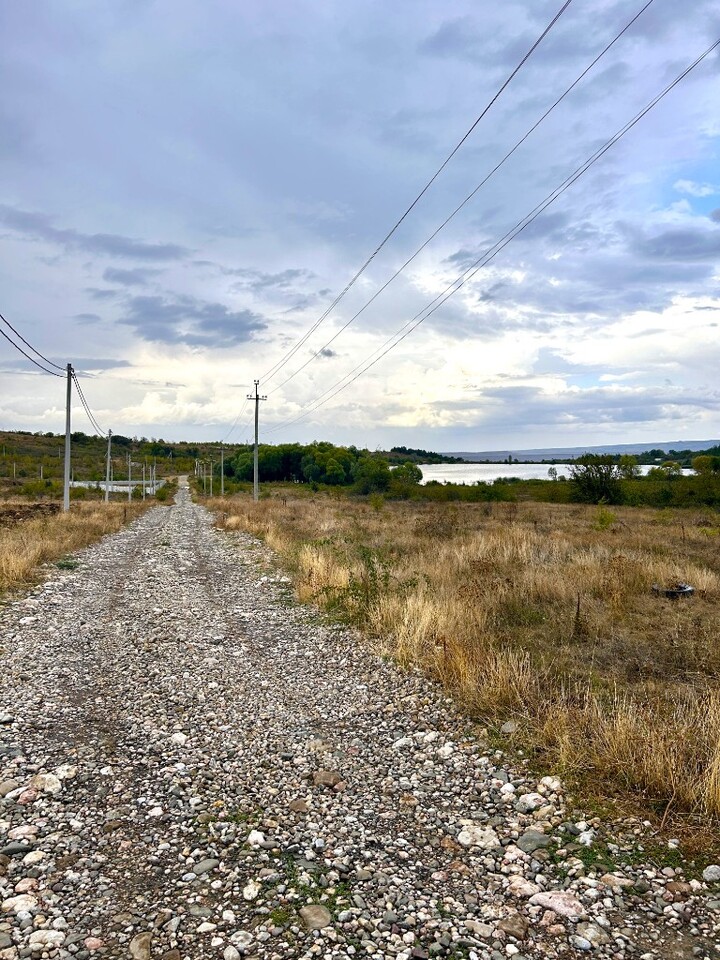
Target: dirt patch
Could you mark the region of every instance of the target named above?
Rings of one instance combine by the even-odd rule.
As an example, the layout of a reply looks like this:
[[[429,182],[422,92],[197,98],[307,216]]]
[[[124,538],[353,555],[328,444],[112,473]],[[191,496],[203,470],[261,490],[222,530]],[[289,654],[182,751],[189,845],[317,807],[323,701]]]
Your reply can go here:
[[[28,520],[51,516],[60,512],[61,504],[54,502],[40,502],[36,503],[18,503],[0,504],[0,526],[11,526]]]

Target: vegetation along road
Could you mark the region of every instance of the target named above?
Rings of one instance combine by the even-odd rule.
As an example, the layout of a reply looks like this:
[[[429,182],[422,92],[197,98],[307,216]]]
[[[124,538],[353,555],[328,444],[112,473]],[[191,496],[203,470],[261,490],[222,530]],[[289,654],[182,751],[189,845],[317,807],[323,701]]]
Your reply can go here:
[[[246,533],[220,531],[182,484],[175,505],[152,508],[127,527],[80,554],[76,569],[56,570],[39,588],[5,607],[0,620],[2,768],[0,782],[0,959],[31,957],[189,958],[458,957],[497,960],[508,957],[715,958],[718,867],[692,878],[648,851],[643,825],[629,818],[604,842],[602,858],[595,852],[606,825],[573,808],[559,779],[538,776],[485,741],[430,682],[375,655],[365,643],[309,606],[299,606],[268,548]]]

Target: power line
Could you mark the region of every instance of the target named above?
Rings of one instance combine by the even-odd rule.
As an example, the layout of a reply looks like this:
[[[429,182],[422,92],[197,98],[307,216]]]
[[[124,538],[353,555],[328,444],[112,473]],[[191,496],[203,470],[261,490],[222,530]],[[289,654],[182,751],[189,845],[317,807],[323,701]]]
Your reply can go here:
[[[614,45],[630,28],[655,0],[648,0],[623,28],[603,49],[542,115],[515,144],[496,165],[434,231],[423,243],[365,303],[361,308],[340,327],[330,339],[315,351],[303,364],[268,393],[272,394],[280,390],[319,356],[372,304],[419,255],[511,157],[530,136],[583,79]]]
[[[30,344],[10,322],[0,313],[0,321],[4,322],[11,331],[34,353],[50,366],[54,367],[60,371],[64,371],[65,368],[51,361]]]
[[[82,405],[89,420],[96,433],[101,436],[107,436],[107,432],[101,428],[93,414],[88,404],[77,376],[73,371],[72,376]]]
[[[470,127],[398,220],[346,285],[329,306],[291,349],[261,377],[262,382],[271,379],[288,362],[345,296],[404,221],[452,159],[537,48],[569,6],[572,0],[565,0],[562,6],[509,75]]]
[[[453,281],[432,301],[394,334],[377,350],[313,401],[305,412],[272,428],[267,432],[273,432],[303,419],[328,402],[358,379],[434,313],[469,280],[491,261],[510,243],[582,176],[711,53],[720,46],[720,38],[712,44],[657,95],[637,114],[620,129],[527,215]]]
[[[45,373],[53,376],[62,378],[62,374],[49,370],[36,360],[21,347],[16,343],[0,328],[0,333],[9,343],[32,363]]]
[[[246,408],[248,403],[247,396],[241,408],[236,417],[232,425],[221,441],[221,443],[225,444],[234,431]]]

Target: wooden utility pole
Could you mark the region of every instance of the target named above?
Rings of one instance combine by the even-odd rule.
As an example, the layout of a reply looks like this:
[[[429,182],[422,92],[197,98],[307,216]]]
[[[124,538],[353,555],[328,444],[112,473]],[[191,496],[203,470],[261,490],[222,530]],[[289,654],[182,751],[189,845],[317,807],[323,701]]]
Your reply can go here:
[[[255,410],[254,419],[255,427],[254,450],[254,476],[253,497],[254,501],[258,501],[259,495],[259,404],[260,400],[267,400],[267,396],[260,396],[258,392],[259,380],[254,380],[255,390],[255,395],[248,395],[247,399],[255,401]]]

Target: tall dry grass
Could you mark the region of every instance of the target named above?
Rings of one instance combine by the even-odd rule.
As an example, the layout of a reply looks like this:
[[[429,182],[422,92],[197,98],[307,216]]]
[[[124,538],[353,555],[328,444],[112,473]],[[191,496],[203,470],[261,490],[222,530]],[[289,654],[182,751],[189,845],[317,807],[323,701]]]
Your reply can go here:
[[[69,513],[61,513],[0,527],[0,593],[20,587],[30,582],[36,577],[38,569],[42,564],[59,559],[90,544],[105,535],[115,532],[146,509],[146,505],[139,503],[127,504],[91,502],[73,504]]]
[[[245,529],[265,539],[293,570],[299,599],[331,608],[376,638],[380,648],[403,663],[419,665],[446,685],[470,714],[492,724],[517,719],[524,738],[549,763],[602,789],[638,797],[647,808],[720,817],[720,643],[716,632],[720,605],[720,525],[717,515],[625,508],[611,514],[593,507],[536,504],[452,505],[388,503],[376,510],[366,503],[318,497],[251,502],[243,498],[220,505],[220,523],[228,529]],[[652,584],[669,585],[679,580],[696,586],[692,600],[672,601],[653,595]]]

